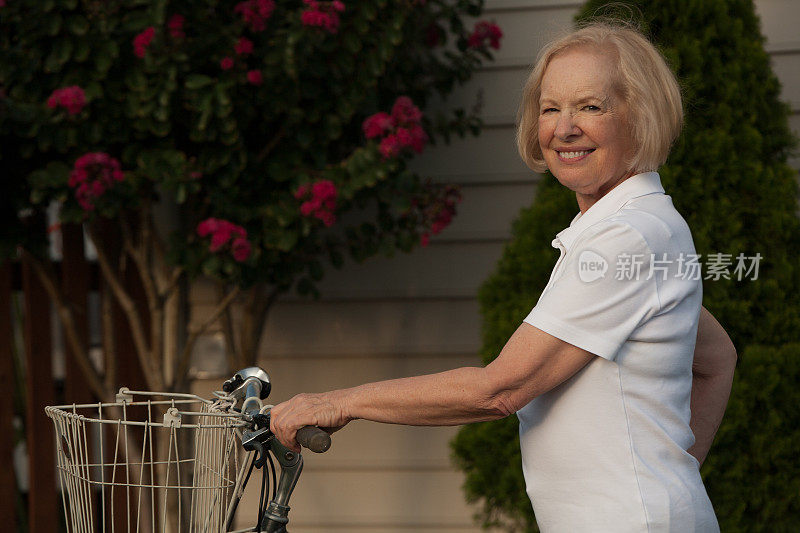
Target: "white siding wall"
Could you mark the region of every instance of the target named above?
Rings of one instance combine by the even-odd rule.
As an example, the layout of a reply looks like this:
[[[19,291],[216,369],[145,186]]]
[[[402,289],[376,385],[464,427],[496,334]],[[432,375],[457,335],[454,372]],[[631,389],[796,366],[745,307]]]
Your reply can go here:
[[[480,137],[429,150],[415,162],[416,169],[441,181],[461,184],[464,197],[457,220],[427,248],[389,260],[379,259],[331,273],[322,285],[323,300],[313,302],[290,297],[278,303],[270,317],[260,360],[273,378],[272,402],[282,401],[301,391],[321,391],[376,380],[439,371],[457,366],[478,364],[481,325],[475,291],[492,269],[510,235],[510,224],[521,207],[531,204],[537,178],[520,161],[515,150],[513,122],[527,69],[541,44],[569,25],[581,2],[552,0],[487,0],[485,18],[494,19],[506,33],[496,61],[482,70],[450,100],[449,105],[471,105],[478,91],[483,89],[485,129]],[[307,465],[293,499],[292,532],[301,533],[324,531],[360,531],[395,533],[430,531],[480,531],[472,523],[473,509],[464,503],[460,487],[463,477],[450,464],[448,442],[455,432],[453,428],[409,428],[357,422],[334,436],[333,450],[322,456],[306,453]],[[800,136],[800,2],[793,0],[758,0],[757,4],[775,70],[784,85],[783,98],[792,105],[792,129]],[[211,307],[211,295],[199,290],[195,295],[198,319]],[[256,494],[243,504],[242,514],[254,518]],[[217,379],[198,382],[200,391],[219,386]],[[800,158],[791,163],[800,169]]]

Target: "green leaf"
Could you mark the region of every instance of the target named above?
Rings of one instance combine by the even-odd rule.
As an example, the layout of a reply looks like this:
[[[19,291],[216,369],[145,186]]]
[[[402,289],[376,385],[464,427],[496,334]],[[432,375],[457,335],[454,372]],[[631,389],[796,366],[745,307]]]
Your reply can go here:
[[[69,39],[63,39],[58,42],[55,51],[58,57],[58,61],[60,66],[67,62],[70,58],[73,50],[73,42]]]
[[[139,68],[131,68],[125,73],[124,80],[125,84],[132,90],[141,92],[147,88],[147,79],[144,73]]]
[[[298,241],[298,234],[294,231],[290,230],[286,230],[281,232],[277,238],[272,244],[279,250],[284,251],[290,251],[294,248]]]
[[[75,48],[73,53],[73,57],[76,62],[80,63],[84,62],[88,59],[91,49],[90,43],[88,39],[84,38],[76,40]]]
[[[347,32],[344,37],[344,41],[345,49],[350,53],[354,55],[361,49],[361,41],[358,36],[358,35],[352,32]]]
[[[220,106],[226,107],[231,105],[231,100],[228,94],[225,86],[221,84],[217,84],[215,88],[215,92],[216,98]]]
[[[89,27],[89,23],[87,19],[80,15],[71,15],[67,20],[66,24],[67,28],[72,34],[81,36],[85,35],[88,31]]]
[[[62,21],[60,14],[56,13],[47,17],[42,21],[46,34],[53,36],[58,35],[61,29]]]
[[[214,277],[219,271],[222,265],[222,262],[219,256],[213,255],[206,259],[203,263],[202,270],[204,274],[210,277]]]
[[[166,137],[170,133],[171,129],[171,124],[168,122],[151,121],[150,128],[150,132],[159,137]]]
[[[111,46],[112,43],[107,43],[97,48],[97,52],[95,56],[95,65],[98,72],[105,74],[110,68],[115,58],[114,52],[115,46]]]
[[[187,89],[192,90],[196,90],[207,86],[211,84],[214,80],[210,77],[205,75],[197,74],[191,74],[185,79],[184,85]]]
[[[85,96],[89,101],[103,98],[103,89],[100,83],[92,79],[84,88]]]
[[[213,109],[211,103],[213,96],[211,93],[208,93],[203,96],[200,101],[199,105],[199,109],[201,113],[197,125],[197,129],[200,131],[205,131],[208,125],[209,120]]]

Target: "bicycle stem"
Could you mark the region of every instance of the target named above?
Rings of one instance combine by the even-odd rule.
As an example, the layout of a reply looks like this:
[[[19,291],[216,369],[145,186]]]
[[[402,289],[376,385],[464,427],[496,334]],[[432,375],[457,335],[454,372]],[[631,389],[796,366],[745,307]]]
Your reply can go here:
[[[303,466],[303,460],[302,455],[291,450],[282,445],[278,440],[273,438],[270,443],[270,449],[281,466],[281,473],[275,498],[270,502],[259,528],[266,533],[279,533],[285,531],[285,526],[288,522],[288,513],[290,509],[288,502],[300,476]]]

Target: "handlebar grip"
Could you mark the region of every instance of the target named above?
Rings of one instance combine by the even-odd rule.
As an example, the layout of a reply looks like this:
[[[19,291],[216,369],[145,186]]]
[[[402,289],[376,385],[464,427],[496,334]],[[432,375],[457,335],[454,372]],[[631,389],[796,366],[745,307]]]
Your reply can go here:
[[[297,431],[296,438],[297,442],[302,446],[316,453],[324,453],[331,447],[331,438],[328,433],[316,426],[305,426]]]

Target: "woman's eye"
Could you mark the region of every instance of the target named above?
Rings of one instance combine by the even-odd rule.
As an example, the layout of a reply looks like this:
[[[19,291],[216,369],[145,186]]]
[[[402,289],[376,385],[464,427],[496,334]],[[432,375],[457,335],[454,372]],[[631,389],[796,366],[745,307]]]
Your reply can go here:
[[[598,111],[601,109],[597,106],[593,105],[587,105],[583,107],[583,110],[593,112]]]
[[[542,109],[542,114],[546,114],[548,113],[557,111],[557,109],[552,107],[548,108],[546,108]]]

